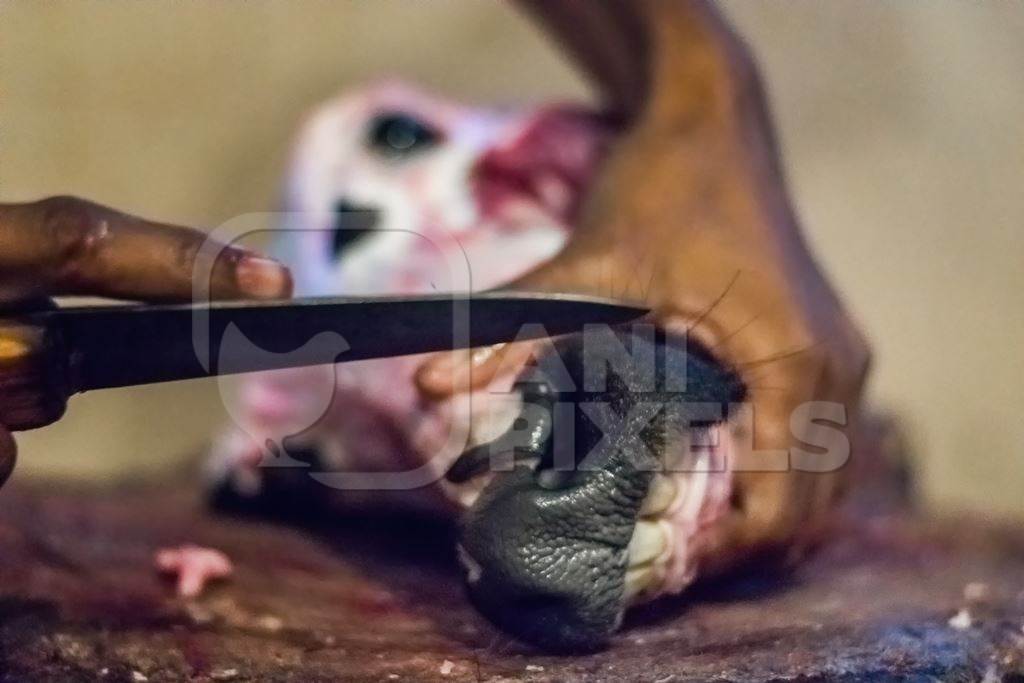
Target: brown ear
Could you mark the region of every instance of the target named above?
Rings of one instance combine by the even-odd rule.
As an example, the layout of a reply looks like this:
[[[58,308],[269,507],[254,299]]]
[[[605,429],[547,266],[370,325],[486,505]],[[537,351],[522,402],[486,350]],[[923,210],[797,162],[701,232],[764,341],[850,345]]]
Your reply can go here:
[[[546,32],[551,36],[570,59],[596,86],[610,111],[631,118],[638,112],[646,95],[648,74],[647,37],[638,9],[628,0],[615,0],[596,2],[585,0],[517,0],[517,4]]]

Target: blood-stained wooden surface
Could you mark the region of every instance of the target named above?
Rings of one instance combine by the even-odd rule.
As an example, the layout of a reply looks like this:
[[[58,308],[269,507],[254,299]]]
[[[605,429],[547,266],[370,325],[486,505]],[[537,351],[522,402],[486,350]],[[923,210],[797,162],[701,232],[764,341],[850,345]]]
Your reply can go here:
[[[1024,680],[1024,532],[968,520],[926,521],[895,515],[848,523],[841,535],[788,578],[757,571],[700,589],[690,596],[635,613],[606,652],[578,657],[550,657],[514,643],[485,624],[464,599],[452,555],[451,531],[439,524],[368,516],[334,521],[317,530],[208,514],[191,486],[80,491],[38,485],[10,487],[0,492],[0,668],[3,680],[118,681],[221,680],[317,681],[340,680],[645,680],[649,681],[886,680]],[[192,602],[179,601],[151,565],[155,548],[186,541],[210,545],[226,551],[237,564],[235,577]]]

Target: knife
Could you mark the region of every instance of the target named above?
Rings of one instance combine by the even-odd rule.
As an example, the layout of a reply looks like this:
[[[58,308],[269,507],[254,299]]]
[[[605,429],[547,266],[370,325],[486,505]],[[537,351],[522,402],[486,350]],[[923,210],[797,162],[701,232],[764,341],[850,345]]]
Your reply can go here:
[[[435,295],[404,297],[374,297],[310,298],[275,301],[236,301],[175,305],[135,305],[63,307],[5,315],[0,330],[0,391],[8,393],[40,384],[61,403],[73,394],[93,390],[230,374],[431,352],[557,335],[580,330],[586,324],[620,324],[647,314],[647,309],[626,302],[579,295],[496,291],[469,295]],[[21,403],[10,395],[0,398],[0,421],[10,428],[21,428],[9,413]],[[18,347],[31,354],[18,363]]]

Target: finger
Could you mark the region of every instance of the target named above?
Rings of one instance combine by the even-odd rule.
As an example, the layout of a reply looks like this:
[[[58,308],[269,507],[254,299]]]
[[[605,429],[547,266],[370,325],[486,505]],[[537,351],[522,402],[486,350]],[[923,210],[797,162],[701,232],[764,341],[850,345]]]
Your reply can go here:
[[[215,298],[281,298],[291,294],[291,275],[283,265],[245,250],[216,244],[197,230],[148,221],[84,200],[68,197],[55,197],[28,204],[0,205],[0,295],[8,299],[45,295],[84,295],[157,301],[188,301],[196,289]]]
[[[539,339],[438,353],[428,358],[416,373],[414,380],[419,392],[430,400],[442,400],[451,396],[484,388],[500,377],[519,371],[528,360],[539,352]],[[539,265],[518,279],[499,288],[503,290],[540,291],[564,291],[582,294],[599,294],[598,288],[589,286],[596,281],[586,273],[587,268],[572,255],[572,250],[567,247],[552,259]]]
[[[12,435],[9,431],[0,425],[0,487],[6,482],[13,470],[16,460],[16,444]]]
[[[518,4],[546,31],[552,35],[569,56],[599,88],[609,107],[628,116],[638,111],[645,94],[647,67],[645,33],[638,13],[630,3],[621,1],[605,2],[546,0],[518,0]]]
[[[415,377],[416,386],[425,397],[436,400],[483,388],[500,377],[512,372],[518,372],[529,359],[545,352],[550,344],[550,338],[502,344],[474,349],[440,353],[427,360],[420,368]],[[600,276],[611,274],[617,266],[614,258],[579,256],[586,251],[573,248],[579,244],[579,240],[572,240],[558,255],[534,268],[520,278],[500,287],[501,290],[540,291],[559,291],[600,296],[609,295],[607,288],[608,279]],[[629,292],[616,292],[624,298],[629,298]]]
[[[462,393],[478,390],[487,386],[499,377],[518,372],[534,353],[536,341],[528,341],[500,344],[473,349],[439,353],[429,358],[418,370],[414,379],[418,389],[427,399],[440,400]]]

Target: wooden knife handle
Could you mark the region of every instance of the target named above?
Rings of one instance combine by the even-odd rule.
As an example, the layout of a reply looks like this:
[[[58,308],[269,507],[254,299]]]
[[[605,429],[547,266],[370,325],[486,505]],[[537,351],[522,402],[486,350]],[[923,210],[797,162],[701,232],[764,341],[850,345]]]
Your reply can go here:
[[[27,430],[47,425],[59,419],[64,413],[68,397],[66,365],[67,360],[61,350],[61,343],[47,328],[15,318],[0,319],[0,424],[11,430]]]

